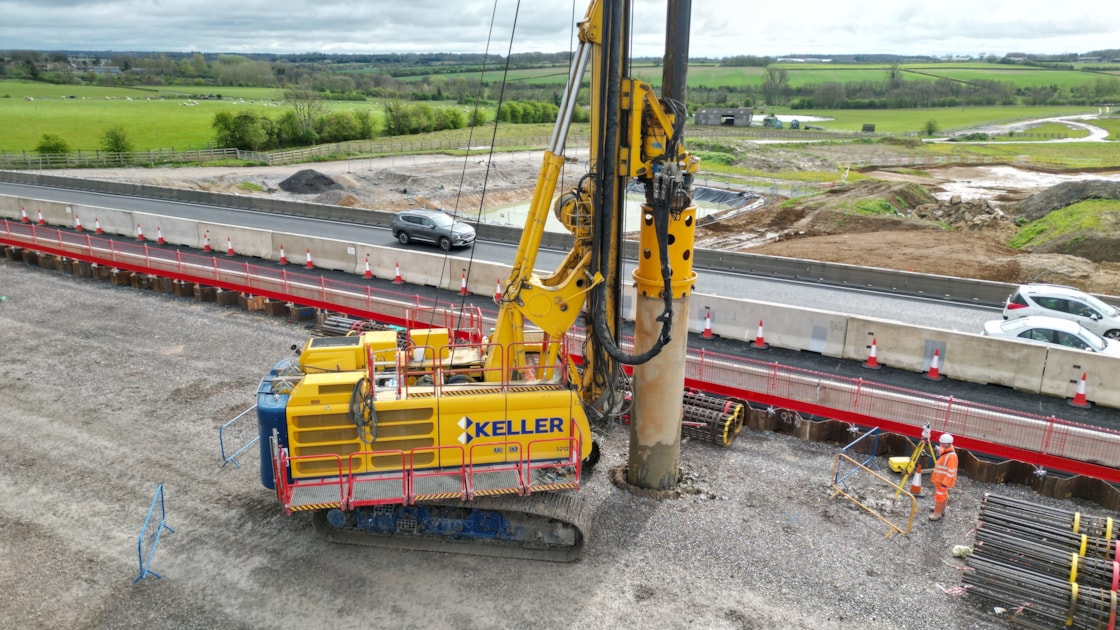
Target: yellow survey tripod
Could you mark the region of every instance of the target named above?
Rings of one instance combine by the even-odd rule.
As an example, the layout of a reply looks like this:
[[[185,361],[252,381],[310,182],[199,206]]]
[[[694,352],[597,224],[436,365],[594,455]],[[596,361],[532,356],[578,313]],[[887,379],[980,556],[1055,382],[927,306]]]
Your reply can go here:
[[[930,440],[931,434],[931,428],[929,423],[926,423],[922,429],[921,439],[915,447],[908,461],[902,470],[902,477],[896,489],[894,499],[896,502],[902,492],[908,490],[907,482],[921,464],[921,460],[924,454],[928,452],[930,463],[928,470],[932,471],[933,467],[936,465],[937,455]]]

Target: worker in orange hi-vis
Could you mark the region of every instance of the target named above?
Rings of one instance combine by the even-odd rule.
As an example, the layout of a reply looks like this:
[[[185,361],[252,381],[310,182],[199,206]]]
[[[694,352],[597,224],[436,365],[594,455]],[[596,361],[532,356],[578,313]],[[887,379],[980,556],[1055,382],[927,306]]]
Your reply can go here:
[[[952,434],[944,433],[940,436],[939,445],[939,453],[934,470],[931,477],[931,482],[935,488],[933,513],[928,518],[932,521],[937,521],[942,518],[948,499],[948,489],[955,486],[958,468],[958,458],[953,445],[954,440]]]

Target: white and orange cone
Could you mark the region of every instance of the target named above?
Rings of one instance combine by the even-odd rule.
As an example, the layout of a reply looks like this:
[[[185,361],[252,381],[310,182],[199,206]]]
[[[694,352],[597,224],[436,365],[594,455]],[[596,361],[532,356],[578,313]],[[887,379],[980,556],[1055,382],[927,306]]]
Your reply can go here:
[[[922,468],[919,463],[914,474],[914,476],[910,486],[909,493],[914,496],[920,496],[922,491]]]
[[[460,295],[464,296],[468,295],[466,275],[464,270],[461,275],[461,280]]]
[[[161,245],[167,244],[162,234],[161,228],[157,224],[157,243]]]
[[[1086,391],[1086,383],[1087,373],[1083,372],[1079,381],[1075,396],[1074,398],[1068,401],[1069,405],[1081,408],[1089,408],[1093,405],[1087,400]]]
[[[141,225],[138,222],[137,227],[137,240],[140,241],[144,241],[145,239],[144,235],[143,234]]]
[[[232,245],[231,237],[227,237],[227,247],[226,256],[234,256],[235,252]]]
[[[287,265],[289,261],[288,260],[283,246],[281,243],[280,248],[280,254],[279,265]]]
[[[25,224],[28,224],[32,222],[30,220],[26,213],[25,209],[21,206],[21,222]]]
[[[208,232],[204,232],[204,243],[203,252],[211,252],[212,250],[209,239]]]
[[[754,342],[751,347],[757,349],[765,349],[769,347],[764,338],[764,333],[763,322],[764,321],[760,320],[758,326],[756,337]]]
[[[496,283],[496,290],[493,299],[496,304],[500,304],[502,300],[502,293],[501,282],[499,278]]]
[[[84,229],[81,224],[80,216],[78,216],[75,212],[75,230],[79,232],[84,231]]]
[[[103,234],[103,231],[100,225],[99,220],[96,216],[95,218],[95,233],[98,234]]]
[[[871,344],[868,357],[866,361],[862,366],[868,369],[879,369],[882,367],[877,360],[877,339],[873,338],[872,344]]]
[[[38,225],[46,225],[46,223],[41,212],[41,210],[37,210],[38,218]]]
[[[399,285],[404,283],[403,279],[400,272],[399,263],[395,263],[395,276],[393,282],[394,284]]]
[[[368,254],[365,258],[365,263],[364,278],[368,280],[373,278],[373,275],[371,269]]]
[[[944,379],[939,370],[940,366],[940,358],[939,349],[935,349],[935,352],[933,356],[929,370],[922,376],[929,380],[939,381]]]
[[[705,319],[704,328],[702,334],[702,338],[709,339],[713,338],[713,335],[711,327],[711,312],[709,307],[705,307]]]
[[[306,250],[306,260],[305,269],[314,269],[314,266],[311,253],[309,247]]]

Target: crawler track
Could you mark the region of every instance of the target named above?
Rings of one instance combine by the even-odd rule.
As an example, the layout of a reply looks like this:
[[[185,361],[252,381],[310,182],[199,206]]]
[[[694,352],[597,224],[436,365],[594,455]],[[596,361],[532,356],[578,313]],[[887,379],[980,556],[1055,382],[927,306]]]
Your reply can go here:
[[[313,519],[314,526],[331,542],[378,547],[557,562],[571,562],[579,558],[589,537],[590,515],[583,501],[575,494],[540,493],[524,497],[518,496],[484,497],[465,503],[457,501],[427,502],[424,506],[464,507],[500,513],[528,533],[528,538],[532,538],[533,532],[564,531],[574,542],[570,545],[542,545],[531,540],[503,541],[477,540],[457,540],[438,535],[409,532],[386,535],[370,533],[357,527],[336,528],[328,523],[325,511],[315,512]]]

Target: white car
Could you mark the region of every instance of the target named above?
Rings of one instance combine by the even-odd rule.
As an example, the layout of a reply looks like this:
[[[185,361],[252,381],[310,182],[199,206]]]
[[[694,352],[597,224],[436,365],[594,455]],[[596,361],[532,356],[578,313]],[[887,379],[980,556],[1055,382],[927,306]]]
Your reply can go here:
[[[1083,350],[1120,358],[1120,341],[1105,338],[1087,329],[1076,322],[1064,319],[1041,316],[1029,316],[1005,320],[993,320],[985,323],[983,334],[992,337],[1026,341]]]
[[[1060,318],[1076,322],[1093,332],[1111,339],[1120,339],[1120,310],[1091,295],[1071,287],[1043,284],[1021,285],[1007,300],[1003,312],[1004,320],[1035,315]]]

